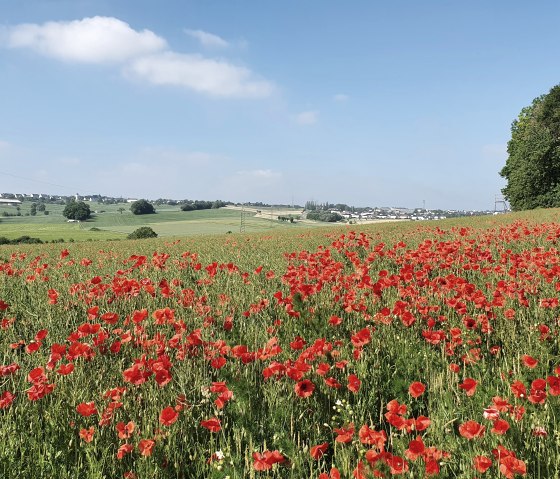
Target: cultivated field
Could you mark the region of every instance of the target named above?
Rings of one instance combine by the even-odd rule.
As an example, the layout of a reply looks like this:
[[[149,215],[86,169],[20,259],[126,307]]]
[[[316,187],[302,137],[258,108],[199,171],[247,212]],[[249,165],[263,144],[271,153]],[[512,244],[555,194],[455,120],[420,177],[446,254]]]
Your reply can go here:
[[[156,215],[133,215],[127,203],[112,205],[89,203],[93,218],[81,223],[68,223],[62,215],[64,206],[47,204],[48,216],[39,211],[36,216],[29,216],[31,202],[24,202],[21,206],[21,216],[0,217],[0,235],[12,239],[25,235],[36,237],[44,241],[60,240],[69,241],[123,239],[134,230],[142,226],[150,226],[160,237],[185,236],[193,236],[211,234],[223,234],[227,233],[268,231],[268,230],[301,228],[304,224],[300,222],[293,223],[277,221],[278,211],[272,208],[262,208],[259,215],[256,208],[249,208],[244,211],[242,220],[242,212],[240,208],[225,208],[184,212],[177,206],[162,205],[156,207]],[[14,207],[0,205],[0,216],[4,213],[11,215],[17,213]],[[322,226],[320,223],[306,222],[305,227]],[[292,213],[297,210],[286,210]]]
[[[357,478],[386,477],[499,478],[560,478],[560,359],[559,354],[560,228],[558,209],[469,220],[353,226],[307,229],[300,227],[250,233],[115,242],[111,241],[0,247],[0,477],[13,478]],[[172,220],[158,224],[173,229]],[[139,224],[122,224],[123,231]]]

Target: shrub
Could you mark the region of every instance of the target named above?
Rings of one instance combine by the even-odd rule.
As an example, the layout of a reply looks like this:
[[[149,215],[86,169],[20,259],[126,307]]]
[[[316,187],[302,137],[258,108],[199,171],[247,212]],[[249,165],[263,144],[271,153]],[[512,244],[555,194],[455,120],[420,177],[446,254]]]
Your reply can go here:
[[[154,232],[152,228],[144,226],[137,229],[126,237],[129,239],[135,239],[156,238],[158,234]]]

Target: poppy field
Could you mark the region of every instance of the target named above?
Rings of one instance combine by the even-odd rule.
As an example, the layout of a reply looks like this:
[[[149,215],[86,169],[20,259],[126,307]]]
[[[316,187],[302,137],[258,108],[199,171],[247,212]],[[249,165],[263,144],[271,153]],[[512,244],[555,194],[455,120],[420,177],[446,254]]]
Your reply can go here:
[[[513,215],[476,221],[304,230],[268,234],[230,235],[190,239],[76,243],[0,247],[0,478],[314,478],[319,479],[392,477],[491,478],[560,478],[560,357],[559,353],[560,227],[554,211],[535,219]]]

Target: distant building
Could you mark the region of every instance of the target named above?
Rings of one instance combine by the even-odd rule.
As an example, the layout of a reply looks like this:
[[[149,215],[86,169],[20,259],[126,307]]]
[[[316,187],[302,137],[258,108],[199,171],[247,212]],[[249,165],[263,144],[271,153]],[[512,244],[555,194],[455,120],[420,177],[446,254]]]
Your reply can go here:
[[[21,204],[21,202],[20,200],[14,199],[0,198],[0,205],[7,205],[16,206]]]

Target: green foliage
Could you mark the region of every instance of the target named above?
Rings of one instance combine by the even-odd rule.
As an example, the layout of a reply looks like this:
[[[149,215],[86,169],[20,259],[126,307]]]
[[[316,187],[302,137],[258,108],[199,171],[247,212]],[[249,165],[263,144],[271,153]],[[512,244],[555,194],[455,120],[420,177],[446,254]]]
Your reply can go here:
[[[335,222],[340,221],[344,218],[338,213],[333,213],[326,211],[319,211],[310,211],[307,215],[307,219],[318,221],[327,222]]]
[[[190,201],[186,202],[181,205],[181,211],[190,211],[210,209],[217,209],[225,206],[227,204],[221,200],[217,200],[213,202],[211,201],[196,200],[194,201]]]
[[[153,205],[143,198],[132,203],[130,207],[131,212],[136,215],[151,214],[155,214],[155,209]]]
[[[63,216],[69,219],[77,220],[82,221],[89,219],[91,215],[90,207],[85,202],[81,201],[77,202],[73,200],[67,204],[63,211]]]
[[[156,238],[158,234],[154,232],[152,228],[145,226],[135,230],[135,231],[128,235],[127,239],[135,239]]]
[[[560,205],[560,84],[551,89],[549,93],[536,98],[531,106],[523,108],[518,117],[512,124],[512,136],[508,144],[508,157],[506,164],[500,172],[501,176],[507,180],[507,185],[502,191],[505,197],[510,203],[513,210],[519,210],[532,209],[540,207],[554,207]]]
[[[25,235],[18,238],[11,240],[5,237],[0,237],[0,245],[7,245],[30,244],[42,244],[43,242],[42,240]]]

